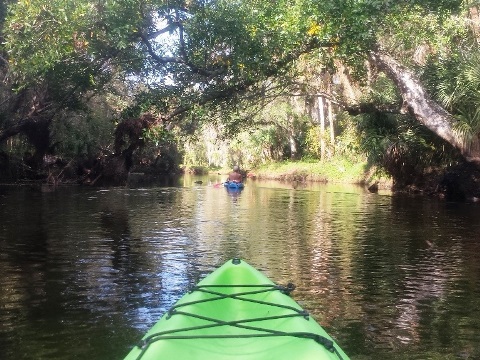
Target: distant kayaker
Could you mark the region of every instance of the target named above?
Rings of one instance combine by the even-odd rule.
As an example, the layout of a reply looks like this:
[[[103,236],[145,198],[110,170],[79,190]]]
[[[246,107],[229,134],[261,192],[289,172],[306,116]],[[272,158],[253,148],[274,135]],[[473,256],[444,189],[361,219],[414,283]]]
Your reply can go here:
[[[230,173],[227,179],[227,181],[234,182],[242,182],[243,178],[237,165],[236,164],[233,168],[233,172]]]

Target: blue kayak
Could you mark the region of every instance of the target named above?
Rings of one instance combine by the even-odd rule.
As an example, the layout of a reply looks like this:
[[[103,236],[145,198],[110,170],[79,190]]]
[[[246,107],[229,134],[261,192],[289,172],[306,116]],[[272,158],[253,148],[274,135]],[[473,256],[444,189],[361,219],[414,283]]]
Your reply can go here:
[[[242,189],[244,188],[244,184],[240,182],[226,181],[224,184],[225,187],[231,189]]]

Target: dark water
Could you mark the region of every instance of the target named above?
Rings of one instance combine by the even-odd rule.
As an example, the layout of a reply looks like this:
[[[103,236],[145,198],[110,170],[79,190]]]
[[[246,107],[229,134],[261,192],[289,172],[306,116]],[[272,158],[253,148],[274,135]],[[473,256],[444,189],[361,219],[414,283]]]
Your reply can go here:
[[[251,183],[239,194],[231,194],[221,187],[216,188],[206,180],[199,186],[187,177],[175,187],[139,189],[108,189],[61,188],[54,191],[24,187],[0,187],[0,358],[4,360],[35,359],[63,360],[68,359],[122,359],[141,336],[188,288],[229,258],[241,257],[279,283],[294,282],[297,287],[293,295],[326,329],[354,359],[480,359],[480,203],[460,204],[440,202],[432,199],[370,194],[356,187],[316,186],[295,189],[276,183]]]

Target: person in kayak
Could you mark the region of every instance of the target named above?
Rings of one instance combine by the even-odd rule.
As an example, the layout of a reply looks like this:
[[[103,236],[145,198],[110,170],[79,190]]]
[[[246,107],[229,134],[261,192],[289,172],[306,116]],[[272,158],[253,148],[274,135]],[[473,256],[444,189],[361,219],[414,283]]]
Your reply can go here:
[[[237,165],[236,164],[233,168],[233,170],[229,175],[227,179],[227,182],[234,182],[238,183],[242,182],[243,178]]]

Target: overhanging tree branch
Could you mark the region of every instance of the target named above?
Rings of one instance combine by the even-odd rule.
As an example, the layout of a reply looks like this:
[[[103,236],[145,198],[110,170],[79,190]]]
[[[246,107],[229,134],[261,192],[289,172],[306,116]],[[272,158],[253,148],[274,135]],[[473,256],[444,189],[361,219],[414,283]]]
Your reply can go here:
[[[403,101],[402,108],[413,116],[421,123],[444,140],[459,150],[466,160],[471,162],[480,163],[480,138],[477,136],[469,141],[465,141],[455,133],[454,128],[455,118],[431,98],[416,75],[411,71],[406,68],[389,55],[380,51],[372,51],[370,54],[370,60],[376,67],[382,71],[395,83],[399,90]]]
[[[164,117],[165,121],[170,121],[179,115],[191,109],[195,106],[199,105],[201,106],[213,101],[220,101],[229,99],[236,95],[247,92],[249,88],[258,83],[261,79],[251,77],[237,83],[223,87],[219,87],[211,92],[204,93],[201,97],[189,104],[180,106],[176,108]],[[295,51],[292,52],[283,58],[278,60],[269,66],[263,73],[263,79],[271,78],[277,75],[286,68],[292,64],[295,59],[320,47],[330,47],[335,44],[331,42],[320,43],[315,39],[313,39],[302,46],[298,46]]]

